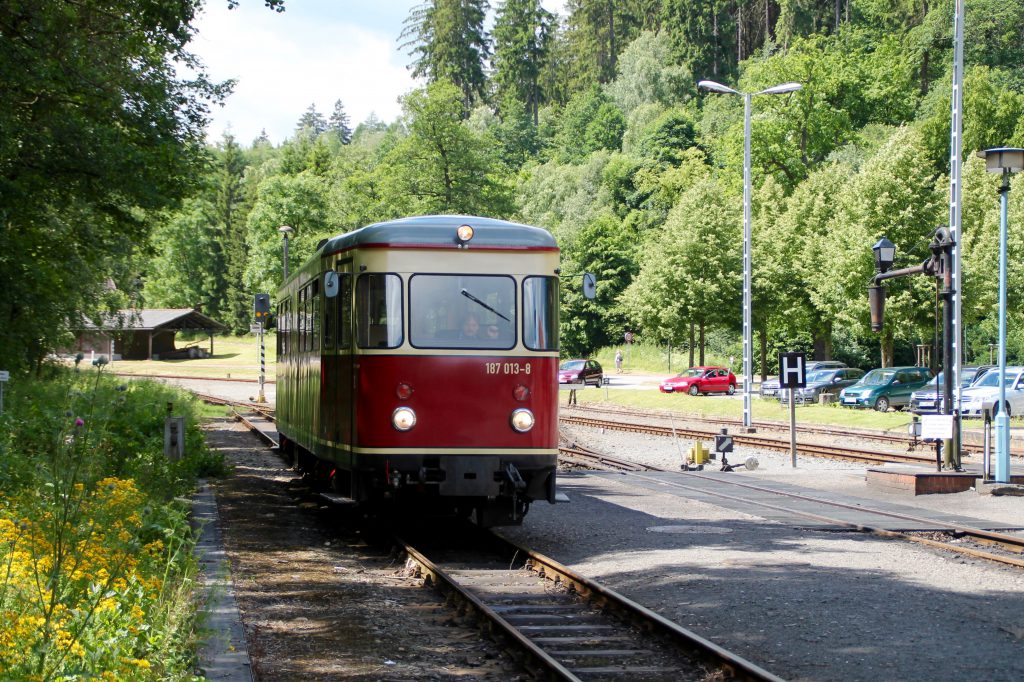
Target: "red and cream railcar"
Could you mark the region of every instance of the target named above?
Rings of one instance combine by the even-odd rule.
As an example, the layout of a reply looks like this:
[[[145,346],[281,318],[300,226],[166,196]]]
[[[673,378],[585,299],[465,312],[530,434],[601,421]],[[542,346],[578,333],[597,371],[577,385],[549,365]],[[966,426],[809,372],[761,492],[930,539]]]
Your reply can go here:
[[[287,280],[277,294],[278,327],[277,412],[282,449],[304,473],[327,480],[335,492],[363,504],[404,505],[474,514],[481,525],[519,524],[532,500],[554,501],[557,452],[558,249],[552,236],[543,229],[498,220],[463,216],[425,216],[375,224],[325,241],[315,255]]]

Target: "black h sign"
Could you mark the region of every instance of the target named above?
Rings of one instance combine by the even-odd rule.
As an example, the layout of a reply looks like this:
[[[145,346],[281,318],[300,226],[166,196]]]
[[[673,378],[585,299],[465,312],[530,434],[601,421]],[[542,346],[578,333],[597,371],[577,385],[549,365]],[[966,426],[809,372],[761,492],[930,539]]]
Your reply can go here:
[[[806,384],[805,358],[803,353],[793,352],[780,353],[779,357],[780,361],[779,380],[781,387],[790,389],[797,388],[804,388]]]

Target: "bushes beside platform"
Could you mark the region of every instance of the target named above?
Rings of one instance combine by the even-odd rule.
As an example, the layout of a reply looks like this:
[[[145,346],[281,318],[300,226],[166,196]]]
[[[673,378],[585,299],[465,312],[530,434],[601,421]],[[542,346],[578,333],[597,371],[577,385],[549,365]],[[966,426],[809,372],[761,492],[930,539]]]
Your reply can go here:
[[[118,383],[100,369],[84,373],[60,372],[49,379],[11,382],[0,421],[0,679],[71,679],[154,680],[193,679],[196,610],[193,595],[197,567],[193,554],[194,538],[188,522],[188,496],[197,476],[219,473],[224,464],[205,447],[191,403],[179,390],[149,382]],[[168,402],[174,402],[176,415],[186,415],[186,457],[174,463],[163,455],[164,419]]]

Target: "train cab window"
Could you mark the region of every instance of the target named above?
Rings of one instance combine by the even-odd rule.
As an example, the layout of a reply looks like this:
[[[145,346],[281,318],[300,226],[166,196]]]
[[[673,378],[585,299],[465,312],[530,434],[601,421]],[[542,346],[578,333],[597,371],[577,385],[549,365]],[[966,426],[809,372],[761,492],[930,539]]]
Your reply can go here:
[[[365,273],[359,276],[356,285],[356,302],[357,342],[360,348],[396,348],[404,342],[402,321],[403,314],[401,278],[393,274]]]
[[[431,275],[417,274],[410,278],[410,344],[418,348],[456,348],[511,349],[516,345],[515,280],[508,276],[454,275]]]
[[[523,333],[524,345],[531,350],[544,351],[559,350],[558,304],[559,298],[558,278],[554,277],[535,277],[526,277],[523,282]]]
[[[329,298],[325,296],[324,298],[322,322],[323,328],[323,348],[326,353],[336,348],[337,334],[337,297]]]
[[[351,347],[351,323],[352,303],[351,299],[352,283],[351,273],[339,273],[339,293],[335,300],[337,308],[338,344],[338,349],[347,349]]]

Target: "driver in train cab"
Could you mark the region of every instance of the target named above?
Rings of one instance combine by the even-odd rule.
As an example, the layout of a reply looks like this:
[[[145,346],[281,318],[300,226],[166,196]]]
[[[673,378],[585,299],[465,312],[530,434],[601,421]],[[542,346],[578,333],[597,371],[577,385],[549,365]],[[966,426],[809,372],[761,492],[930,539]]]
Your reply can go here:
[[[499,330],[497,326],[492,324],[486,328],[486,338],[491,341],[497,341],[499,336]]]
[[[475,340],[479,338],[479,322],[474,314],[468,314],[464,320],[459,335],[459,339],[464,340]]]

